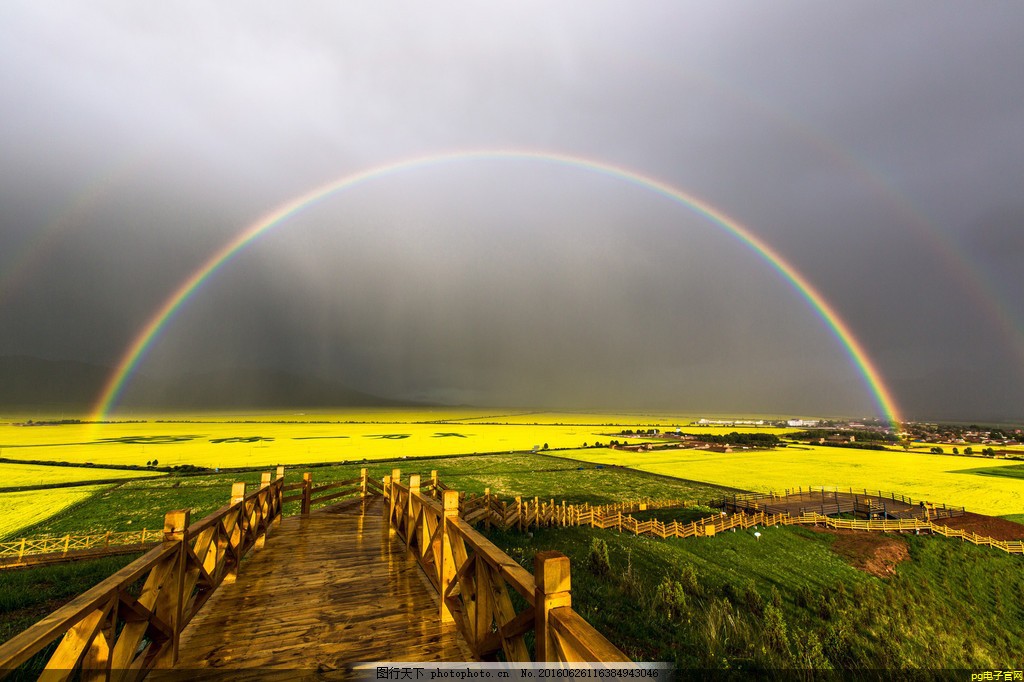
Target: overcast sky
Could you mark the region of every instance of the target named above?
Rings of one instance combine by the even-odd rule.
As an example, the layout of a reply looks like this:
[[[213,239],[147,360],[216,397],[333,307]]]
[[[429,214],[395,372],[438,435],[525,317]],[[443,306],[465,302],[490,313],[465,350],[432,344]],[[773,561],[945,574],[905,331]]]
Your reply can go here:
[[[163,300],[222,244],[271,209],[324,182],[382,163],[471,149],[529,150],[584,157],[642,172],[700,198],[739,221],[801,272],[849,324],[909,417],[1024,419],[1024,4],[1011,2],[769,2],[264,3],[48,2],[0,3],[0,353],[113,364]],[[765,259],[719,226],[650,190],[581,168],[551,162],[499,159],[454,161],[395,172],[329,198],[262,236],[223,268],[173,320],[139,368],[151,374],[261,365],[314,375],[387,396],[483,404],[864,416],[878,413],[870,392],[841,344],[816,312]]]

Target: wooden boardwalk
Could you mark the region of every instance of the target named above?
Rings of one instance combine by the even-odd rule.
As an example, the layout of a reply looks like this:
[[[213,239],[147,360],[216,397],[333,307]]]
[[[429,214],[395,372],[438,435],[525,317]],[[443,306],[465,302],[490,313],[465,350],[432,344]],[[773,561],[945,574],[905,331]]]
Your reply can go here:
[[[419,474],[402,483],[397,469],[380,481],[370,478],[365,467],[358,478],[315,485],[309,472],[299,482],[285,485],[283,466],[275,478],[264,472],[258,489],[248,494],[244,481],[233,484],[229,503],[195,523],[188,508],[166,512],[159,545],[0,646],[0,674],[24,666],[31,677],[45,665],[44,679],[140,679],[148,674],[162,680],[281,679],[345,679],[353,664],[383,662],[464,662],[501,656],[510,661],[632,663],[572,608],[569,558],[557,551],[537,552],[532,574],[459,516],[463,496],[439,482],[434,471],[427,491],[421,488]],[[301,502],[301,515],[283,518],[285,504]],[[313,505],[342,498],[350,501],[309,513]]]
[[[454,624],[439,622],[437,597],[402,541],[387,536],[379,497],[362,513],[361,505],[351,503],[302,517],[287,517],[271,533],[265,548],[252,554],[234,584],[224,584],[182,632],[177,671],[253,670],[286,669],[326,672],[345,669],[345,663],[379,661],[470,661],[474,657]],[[164,675],[154,670],[157,680]]]

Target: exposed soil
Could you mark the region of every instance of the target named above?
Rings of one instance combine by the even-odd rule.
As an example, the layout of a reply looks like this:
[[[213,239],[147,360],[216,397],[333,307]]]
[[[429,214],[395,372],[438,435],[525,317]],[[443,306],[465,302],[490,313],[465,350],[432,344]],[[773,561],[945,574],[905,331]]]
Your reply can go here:
[[[813,528],[815,532],[826,533],[836,537],[830,548],[855,568],[882,578],[890,577],[895,574],[897,564],[910,559],[908,546],[905,540],[896,536],[865,531]]]
[[[937,520],[933,523],[944,525],[951,528],[967,530],[982,536],[986,536],[998,540],[1024,540],[1024,524],[1017,523],[1009,520],[970,512],[966,512],[963,516]]]

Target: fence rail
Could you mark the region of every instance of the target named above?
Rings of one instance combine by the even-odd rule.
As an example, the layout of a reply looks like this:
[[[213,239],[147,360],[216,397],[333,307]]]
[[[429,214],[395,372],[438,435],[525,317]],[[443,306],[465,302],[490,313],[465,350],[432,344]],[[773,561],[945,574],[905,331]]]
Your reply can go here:
[[[518,564],[459,515],[481,507],[476,501],[465,502],[460,511],[460,494],[434,482],[423,491],[420,476],[412,475],[407,485],[401,482],[399,469],[384,479],[386,526],[404,541],[411,556],[415,558],[440,597],[438,618],[443,622],[454,622],[477,657],[486,658],[502,652],[508,661],[607,662],[614,663],[631,662],[627,657],[572,609],[569,558],[558,552],[537,552],[533,574]],[[525,634],[534,631],[534,652],[529,651]],[[492,510],[489,499],[482,504],[487,511]]]
[[[0,569],[17,568],[80,558],[92,558],[135,551],[148,550],[163,540],[164,534],[162,530],[143,529],[138,531],[108,531],[99,533],[71,534],[60,536],[41,536],[0,542]],[[302,502],[301,513],[308,514],[313,507],[346,497],[378,495],[382,494],[380,482],[368,477],[365,467],[358,477],[314,486],[311,474],[305,474],[302,481],[281,486],[281,503]],[[284,467],[277,467],[276,479],[284,479]]]
[[[797,512],[801,513],[815,511],[822,514],[847,514],[860,515],[869,519],[876,516],[898,519],[903,518],[937,519],[950,518],[965,515],[964,507],[918,500],[899,493],[879,490],[817,486],[799,486],[779,491],[738,493],[712,500],[710,505],[734,511]]]
[[[243,558],[249,551],[262,549],[270,532],[281,519],[283,478],[271,481],[271,473],[264,474],[259,490],[246,495],[244,482],[233,485],[229,504],[196,523],[190,523],[190,510],[168,511],[159,544],[135,561],[0,646],[0,671],[11,671],[56,643],[45,663],[44,678],[64,679],[76,674],[83,679],[109,679],[115,674],[139,679],[154,667],[171,665],[176,659],[182,630],[221,584],[235,580]]]

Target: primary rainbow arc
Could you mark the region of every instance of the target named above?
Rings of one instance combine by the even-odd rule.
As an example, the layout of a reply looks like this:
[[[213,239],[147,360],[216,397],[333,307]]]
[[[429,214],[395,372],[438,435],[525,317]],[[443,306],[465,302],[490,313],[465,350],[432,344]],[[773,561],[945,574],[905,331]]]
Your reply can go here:
[[[557,153],[537,151],[477,150],[417,157],[377,166],[344,176],[313,189],[279,206],[254,222],[215,252],[168,296],[135,337],[120,358],[96,402],[91,417],[92,421],[105,421],[117,402],[126,384],[152,344],[176,314],[217,271],[260,235],[287,221],[290,217],[336,193],[391,174],[439,164],[477,160],[534,160],[578,168],[619,179],[650,190],[682,205],[723,228],[755,251],[787,280],[811,306],[835,335],[861,375],[881,413],[896,427],[901,420],[893,395],[861,343],[835,309],[806,278],[765,242],[739,223],[708,203],[664,182],[635,171],[600,161]]]

